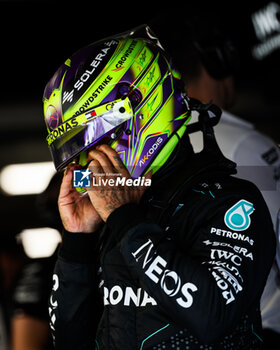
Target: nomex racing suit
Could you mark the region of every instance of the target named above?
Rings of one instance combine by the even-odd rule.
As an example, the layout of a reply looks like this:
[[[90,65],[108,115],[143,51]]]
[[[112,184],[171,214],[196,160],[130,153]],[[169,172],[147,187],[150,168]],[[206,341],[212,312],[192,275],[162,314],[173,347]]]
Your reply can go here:
[[[259,302],[275,253],[274,233],[268,209],[258,189],[250,182],[233,177],[219,161],[184,150],[184,156],[178,152],[168,172],[163,176],[155,176],[151,191],[147,191],[140,205],[128,204],[117,209],[109,217],[101,233],[85,234],[64,232],[63,239],[54,273],[54,283],[49,305],[51,324],[56,349],[104,349],[109,350],[180,349],[261,349],[261,325]],[[179,190],[172,200],[158,200],[163,193],[173,193],[173,183],[179,184]],[[179,177],[188,179],[182,185]]]

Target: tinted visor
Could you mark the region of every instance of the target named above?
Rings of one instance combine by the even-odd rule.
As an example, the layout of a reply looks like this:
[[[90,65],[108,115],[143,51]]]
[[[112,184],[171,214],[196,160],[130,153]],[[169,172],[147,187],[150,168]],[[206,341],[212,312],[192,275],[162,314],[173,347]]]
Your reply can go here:
[[[76,117],[69,119],[54,130],[48,135],[47,139],[55,167],[57,170],[61,170],[66,166],[83,151],[107,136],[110,138],[111,134],[122,124],[133,117],[133,110],[128,97],[124,100],[117,100],[92,109]]]

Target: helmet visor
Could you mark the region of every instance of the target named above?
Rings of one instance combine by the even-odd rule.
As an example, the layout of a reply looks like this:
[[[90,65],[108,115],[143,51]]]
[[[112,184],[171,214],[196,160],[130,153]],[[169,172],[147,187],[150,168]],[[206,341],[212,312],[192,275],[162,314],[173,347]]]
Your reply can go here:
[[[109,136],[122,124],[133,117],[133,110],[129,98],[113,101],[89,110],[84,113],[67,120],[47,135],[47,139],[56,170],[60,170],[66,166],[83,151],[107,136]]]

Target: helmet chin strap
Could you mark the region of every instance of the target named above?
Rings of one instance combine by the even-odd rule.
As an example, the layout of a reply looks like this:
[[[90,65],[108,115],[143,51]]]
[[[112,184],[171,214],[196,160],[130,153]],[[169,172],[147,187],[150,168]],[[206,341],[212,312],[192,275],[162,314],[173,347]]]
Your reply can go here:
[[[207,124],[212,127],[216,126],[219,122],[221,117],[222,112],[220,108],[212,103],[211,100],[208,104],[204,104],[199,101],[199,100],[192,98],[188,98],[188,105],[191,111],[197,111],[199,114],[199,118],[198,122],[188,125],[188,129],[187,130],[188,134],[190,134],[199,131],[203,131],[203,124]]]
[[[189,125],[187,129],[187,133],[190,134],[198,131],[202,131],[203,137],[203,150],[200,152],[214,155],[217,158],[223,159],[228,161],[223,154],[216,140],[216,139],[213,127],[219,123],[221,116],[222,112],[220,108],[212,103],[204,104],[197,100],[190,97],[189,101],[190,109],[199,113],[198,122]]]

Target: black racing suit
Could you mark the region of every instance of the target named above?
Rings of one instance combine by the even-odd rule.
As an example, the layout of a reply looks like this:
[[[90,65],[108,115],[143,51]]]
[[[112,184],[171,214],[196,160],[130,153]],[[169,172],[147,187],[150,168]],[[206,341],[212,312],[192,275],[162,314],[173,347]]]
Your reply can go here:
[[[140,205],[128,204],[114,210],[100,234],[64,233],[63,240],[54,273],[54,285],[50,301],[50,317],[56,349],[104,349],[109,350],[180,349],[250,349],[254,350],[261,349],[261,325],[259,302],[275,253],[274,233],[268,209],[258,189],[250,182],[233,177],[219,161],[188,151],[187,155],[177,154],[169,170],[154,177],[152,188],[147,191]],[[162,200],[161,196],[170,191],[172,199]],[[177,194],[172,197],[175,182],[180,188]],[[180,183],[183,178],[187,180]]]

